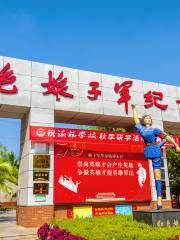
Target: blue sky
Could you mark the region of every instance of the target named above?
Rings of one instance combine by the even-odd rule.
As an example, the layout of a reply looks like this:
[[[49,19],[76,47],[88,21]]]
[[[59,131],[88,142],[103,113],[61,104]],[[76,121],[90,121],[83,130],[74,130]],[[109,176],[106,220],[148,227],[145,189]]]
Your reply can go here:
[[[175,85],[180,85],[180,0],[153,0],[149,1],[139,0],[110,0],[57,0],[45,1],[41,0],[37,1],[33,0],[29,1],[19,0],[7,0],[1,1],[0,12],[0,27],[1,31],[0,40],[0,55],[13,57],[54,64],[81,69],[144,80],[165,83]],[[6,145],[9,149],[15,151],[18,155],[19,147],[19,133],[20,125],[19,121],[5,120],[0,119],[0,142]]]

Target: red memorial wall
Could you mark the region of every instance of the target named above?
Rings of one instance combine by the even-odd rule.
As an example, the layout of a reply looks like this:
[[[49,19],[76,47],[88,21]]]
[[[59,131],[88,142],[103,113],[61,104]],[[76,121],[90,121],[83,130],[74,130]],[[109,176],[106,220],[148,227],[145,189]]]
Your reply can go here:
[[[151,191],[149,173],[149,165],[147,159],[144,158],[143,153],[143,139],[136,133],[126,133],[110,132],[87,130],[40,127],[31,127],[31,140],[51,142],[55,142],[54,155],[54,204],[78,203],[97,202],[101,199],[106,199],[133,202],[134,201],[151,201]]]
[[[129,201],[151,201],[151,193],[149,175],[149,168],[148,161],[144,158],[142,153],[138,153],[124,152],[119,146],[119,151],[115,152],[111,152],[111,145],[108,144],[104,150],[98,151],[87,149],[81,149],[81,144],[76,144],[77,151],[74,147],[67,144],[67,146],[56,145],[55,147],[54,170],[54,203],[81,203],[95,201],[96,199],[105,198]],[[88,148],[92,148],[90,144]]]

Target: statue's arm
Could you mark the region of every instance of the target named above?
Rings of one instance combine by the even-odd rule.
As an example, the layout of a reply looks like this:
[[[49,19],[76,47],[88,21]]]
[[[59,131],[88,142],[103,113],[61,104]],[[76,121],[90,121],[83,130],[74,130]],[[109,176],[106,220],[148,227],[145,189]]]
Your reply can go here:
[[[135,124],[138,124],[140,122],[139,118],[136,108],[137,107],[133,104],[131,104],[132,111],[133,113],[133,117]]]
[[[180,152],[180,147],[178,145],[171,136],[167,135],[165,137],[166,141],[168,141],[168,142],[173,144],[176,150],[176,152]]]

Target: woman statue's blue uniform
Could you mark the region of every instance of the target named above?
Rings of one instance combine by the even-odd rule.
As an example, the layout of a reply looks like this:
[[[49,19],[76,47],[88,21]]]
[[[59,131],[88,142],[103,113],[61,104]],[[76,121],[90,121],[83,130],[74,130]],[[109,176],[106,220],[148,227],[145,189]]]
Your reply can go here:
[[[152,121],[151,116],[147,115],[143,116],[141,122],[140,122],[136,109],[135,105],[132,104],[131,107],[132,107],[133,115],[134,120],[136,129],[142,137],[144,141],[145,144],[144,153],[145,158],[150,159],[152,160],[152,164],[154,173],[156,187],[157,195],[157,208],[158,210],[162,208],[162,191],[161,176],[161,172],[160,167],[161,169],[162,156],[163,158],[161,148],[165,143],[167,141],[173,144],[176,149],[177,152],[180,152],[180,148],[176,143],[173,138],[172,138],[158,128],[153,128],[152,125]],[[159,137],[163,140],[159,143],[157,141],[157,137]]]
[[[166,142],[166,140],[164,140],[160,143],[158,145],[157,141],[157,137],[159,137],[163,139],[165,138],[166,134],[159,129],[158,128],[146,127],[139,123],[135,125],[136,130],[139,132],[143,139],[146,146],[145,145],[144,152],[144,156],[147,158],[152,160],[153,170],[159,170],[159,172],[161,167],[162,153],[161,148]],[[156,188],[157,192],[157,198],[161,198],[162,194],[162,188],[161,179],[155,179]],[[157,209],[161,209],[162,208],[162,204],[157,204]]]

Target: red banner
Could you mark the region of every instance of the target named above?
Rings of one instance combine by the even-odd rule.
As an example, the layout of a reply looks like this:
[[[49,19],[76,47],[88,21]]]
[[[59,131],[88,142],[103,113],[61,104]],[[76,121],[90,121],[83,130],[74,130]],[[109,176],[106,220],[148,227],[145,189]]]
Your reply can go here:
[[[148,161],[144,158],[142,153],[127,153],[122,152],[116,153],[103,151],[103,152],[84,150],[79,147],[74,148],[73,145],[71,148],[55,145],[54,174],[54,203],[79,203],[86,202],[93,203],[91,202],[124,201],[138,201],[151,200],[151,194],[149,176],[149,168]]]
[[[34,141],[62,143],[63,142],[69,142],[84,143],[88,146],[88,143],[98,144],[100,146],[98,143],[105,144],[125,144],[129,146],[135,145],[137,149],[137,146],[141,146],[139,151],[143,151],[142,145],[144,147],[144,143],[142,138],[138,133],[118,132],[97,131],[93,130],[71,129],[63,128],[43,127],[35,126],[31,126],[30,129],[30,139]],[[180,143],[180,136],[173,136],[174,140],[178,143]],[[170,145],[172,144],[166,143],[166,145]]]
[[[115,144],[124,143],[139,143],[139,142],[143,143],[143,140],[138,133],[129,133],[113,132],[89,130],[75,129],[59,128],[43,127],[31,126],[30,129],[30,138],[31,140],[52,142],[61,142],[63,141],[68,142],[66,141],[75,142],[92,142],[96,141],[96,143],[113,143],[111,144],[117,143]]]

